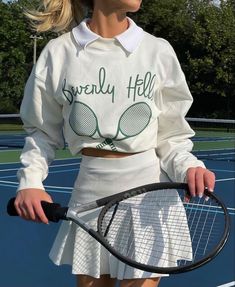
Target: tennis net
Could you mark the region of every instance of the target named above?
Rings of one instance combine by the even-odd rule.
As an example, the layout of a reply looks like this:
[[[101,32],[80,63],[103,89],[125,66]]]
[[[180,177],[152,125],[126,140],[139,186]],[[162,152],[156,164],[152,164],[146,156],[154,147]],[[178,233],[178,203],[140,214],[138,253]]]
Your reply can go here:
[[[220,160],[235,161],[235,120],[212,119],[198,118],[187,118],[187,120],[190,125],[196,133],[195,137],[193,138],[194,146],[194,153],[199,159],[206,160]],[[20,118],[19,114],[5,114],[0,116],[0,150],[9,149],[21,149],[24,144],[25,133],[22,126],[22,122]]]
[[[193,138],[194,146],[194,153],[199,159],[206,160],[216,160],[235,161],[235,120],[217,119],[193,118],[187,118],[187,120],[190,125],[196,133],[195,137]]]

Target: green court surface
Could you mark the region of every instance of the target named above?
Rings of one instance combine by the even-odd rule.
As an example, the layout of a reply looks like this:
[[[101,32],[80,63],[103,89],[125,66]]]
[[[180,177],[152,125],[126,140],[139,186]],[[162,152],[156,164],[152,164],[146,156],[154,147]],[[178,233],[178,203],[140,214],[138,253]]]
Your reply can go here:
[[[18,162],[20,157],[21,151],[20,149],[16,150],[6,150],[0,151],[0,163],[7,163]],[[73,158],[68,150],[67,149],[65,150],[57,150],[56,153],[56,159],[66,159]],[[76,156],[77,157],[80,155]]]
[[[207,130],[198,130],[200,131],[196,131],[196,134],[194,138],[194,150],[208,150],[221,149],[225,149],[229,148],[231,149],[235,149],[235,130],[231,131],[231,130],[227,132],[219,130],[215,131]]]
[[[17,133],[22,133],[22,125],[18,124],[0,124],[0,133],[2,132],[6,133],[4,132],[10,133],[14,133],[19,132]]]
[[[235,142],[222,141],[220,142],[210,142],[205,141],[201,142],[194,142],[194,150],[209,150],[218,149],[235,148]]]
[[[228,149],[235,149],[235,132],[231,132],[211,131],[206,130],[202,131],[196,131],[196,135],[193,139],[194,143],[194,151],[201,151],[214,150],[221,149],[219,150]],[[21,154],[21,149],[14,149],[9,148],[9,149],[0,150],[0,163],[5,163],[18,162]],[[67,149],[56,150],[56,159],[64,159],[73,158],[70,153]],[[22,133],[22,130],[18,129],[18,131],[11,129],[10,131],[10,127],[4,126],[8,129],[7,131],[7,135],[17,135]],[[3,129],[0,133],[3,134]],[[4,134],[6,134],[5,132],[4,130]]]

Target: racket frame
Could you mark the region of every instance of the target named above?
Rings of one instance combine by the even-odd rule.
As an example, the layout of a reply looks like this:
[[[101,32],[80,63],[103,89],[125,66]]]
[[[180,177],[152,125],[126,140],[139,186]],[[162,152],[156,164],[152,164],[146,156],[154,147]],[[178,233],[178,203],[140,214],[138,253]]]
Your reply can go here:
[[[103,198],[81,206],[76,208],[69,208],[67,214],[67,220],[70,220],[81,227],[81,228],[87,232],[109,251],[114,256],[126,264],[138,269],[149,272],[163,274],[174,274],[186,272],[193,270],[202,266],[209,262],[218,255],[226,243],[229,235],[230,225],[230,219],[229,214],[224,203],[214,194],[205,189],[204,195],[213,199],[217,202],[222,209],[224,214],[225,219],[225,223],[223,235],[220,240],[216,247],[204,258],[191,264],[185,266],[171,267],[159,267],[148,265],[142,264],[132,260],[124,256],[113,248],[105,238],[102,234],[101,229],[103,219],[108,210],[113,206],[125,199],[131,198],[131,197],[149,192],[154,191],[165,189],[184,189],[187,195],[189,195],[189,189],[187,183],[174,183],[165,182],[161,183],[156,183],[142,186],[135,188],[113,195]],[[97,232],[92,228],[78,216],[82,212],[98,208],[99,207],[103,207],[99,213],[97,224]]]
[[[142,264],[127,258],[117,251],[113,249],[109,242],[105,240],[105,245],[108,250],[116,257],[122,261],[135,268],[150,272],[164,274],[174,274],[186,272],[193,270],[200,267],[209,262],[218,255],[218,254],[223,248],[227,241],[229,236],[230,226],[230,217],[227,209],[225,205],[215,194],[210,192],[206,189],[204,192],[204,196],[211,198],[216,201],[223,211],[225,220],[223,235],[217,245],[207,256],[202,259],[195,262],[196,263],[189,264],[185,266],[171,267],[157,267],[148,265],[147,269],[145,264]],[[151,192],[152,190],[171,189],[183,189],[186,191],[186,195],[189,195],[189,189],[187,183],[159,183],[155,184],[151,184],[136,188],[123,193],[119,194],[105,205],[102,209],[99,214],[98,223],[98,227],[97,225],[99,235],[102,237],[102,242],[105,238],[101,231],[102,221],[105,215],[110,208],[115,205],[119,202],[125,199],[144,193]]]
[[[142,264],[132,260],[124,256],[112,247],[102,234],[101,229],[103,219],[106,213],[110,208],[123,200],[130,198],[134,196],[154,191],[165,189],[181,189],[185,190],[185,196],[190,197],[188,185],[185,183],[163,182],[164,183],[155,183],[138,187],[116,194],[85,204],[83,204],[77,207],[62,207],[55,203],[51,204],[47,202],[42,202],[42,206],[47,208],[53,204],[53,213],[49,207],[51,219],[51,221],[58,222],[60,219],[65,220],[70,220],[87,232],[109,251],[113,255],[124,263],[136,268],[149,272],[163,274],[175,274],[190,271],[202,266],[209,262],[218,255],[228,240],[230,228],[230,217],[227,209],[225,205],[215,194],[205,190],[203,196],[211,198],[218,203],[219,207],[222,209],[225,222],[223,234],[215,248],[206,256],[204,258],[186,266],[170,267],[159,267]],[[98,208],[102,207],[99,213],[97,224],[97,231],[90,227],[79,215],[84,212]],[[14,197],[8,202],[8,213],[11,215],[18,215],[14,207]]]

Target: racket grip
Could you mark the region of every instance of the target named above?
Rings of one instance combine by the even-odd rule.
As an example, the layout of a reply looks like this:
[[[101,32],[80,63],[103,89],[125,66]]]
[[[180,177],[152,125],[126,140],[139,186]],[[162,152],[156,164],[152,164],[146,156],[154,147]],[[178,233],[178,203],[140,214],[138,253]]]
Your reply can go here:
[[[51,203],[43,201],[42,200],[41,204],[44,212],[49,221],[56,222],[57,222],[60,220],[67,220],[67,215],[68,207],[61,207],[60,204],[56,203]],[[7,207],[7,213],[11,216],[18,216],[18,214],[14,205],[15,199],[15,197],[9,200]]]
[[[11,198],[8,202],[7,207],[7,211],[8,215],[13,216],[18,216],[18,214],[16,210],[14,205],[15,199],[15,197]]]

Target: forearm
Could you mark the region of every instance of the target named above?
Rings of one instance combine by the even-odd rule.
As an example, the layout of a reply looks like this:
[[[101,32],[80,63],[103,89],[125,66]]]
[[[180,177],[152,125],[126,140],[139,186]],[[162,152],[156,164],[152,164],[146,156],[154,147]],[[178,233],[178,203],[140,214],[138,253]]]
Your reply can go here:
[[[199,160],[191,153],[193,145],[190,139],[186,139],[178,137],[177,139],[169,139],[161,142],[157,149],[157,153],[160,158],[161,168],[167,173],[171,180],[178,182],[186,182],[186,174],[188,169],[192,167],[201,167],[206,168],[203,162]]]
[[[20,159],[22,166],[17,173],[17,175],[19,182],[18,191],[24,189],[31,188],[44,189],[43,182],[48,174],[48,168],[55,156],[55,152],[56,146],[51,143],[47,135],[40,131],[36,131],[31,135],[26,138],[25,144]]]

